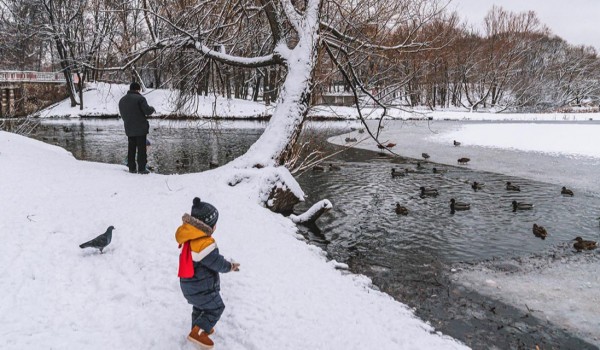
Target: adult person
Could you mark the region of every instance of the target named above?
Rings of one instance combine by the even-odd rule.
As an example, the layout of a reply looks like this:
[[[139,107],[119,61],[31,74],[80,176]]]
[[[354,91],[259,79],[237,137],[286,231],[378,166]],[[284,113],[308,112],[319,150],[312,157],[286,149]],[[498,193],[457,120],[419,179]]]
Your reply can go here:
[[[154,108],[148,105],[146,98],[140,94],[141,87],[139,83],[134,82],[130,84],[130,89],[125,96],[122,97],[119,102],[119,108],[120,116],[123,118],[126,136],[128,137],[128,151],[127,162],[130,173],[148,174],[149,172],[146,167],[147,162],[146,143],[146,138],[149,131],[149,125],[147,117],[156,111]],[[137,153],[137,169],[136,166],[136,151]]]

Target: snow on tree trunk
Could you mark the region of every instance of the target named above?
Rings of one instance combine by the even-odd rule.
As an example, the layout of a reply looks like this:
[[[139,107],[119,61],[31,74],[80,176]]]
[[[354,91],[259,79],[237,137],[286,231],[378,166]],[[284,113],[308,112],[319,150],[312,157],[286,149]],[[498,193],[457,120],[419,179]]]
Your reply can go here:
[[[290,50],[285,42],[279,43],[275,49],[283,58],[287,68],[287,75],[278,98],[276,107],[268,125],[262,135],[250,148],[246,153],[228,165],[239,169],[237,178],[228,181],[232,186],[245,181],[238,176],[261,176],[260,184],[263,188],[259,189],[259,196],[268,207],[277,212],[291,212],[295,204],[302,200],[304,195],[296,181],[283,165],[299,135],[308,110],[313,84],[313,75],[316,65],[319,40],[319,22],[320,0],[310,0],[301,19],[290,2],[283,2],[287,16],[298,34],[298,44]],[[240,169],[264,169],[259,174],[253,171],[239,172]]]

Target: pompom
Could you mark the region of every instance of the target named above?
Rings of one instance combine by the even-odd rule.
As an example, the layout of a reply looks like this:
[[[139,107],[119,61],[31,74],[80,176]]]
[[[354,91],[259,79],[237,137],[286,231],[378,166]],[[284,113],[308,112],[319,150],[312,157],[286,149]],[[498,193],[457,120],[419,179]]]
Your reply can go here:
[[[193,200],[193,207],[198,207],[200,205],[201,201],[199,197],[195,197]]]

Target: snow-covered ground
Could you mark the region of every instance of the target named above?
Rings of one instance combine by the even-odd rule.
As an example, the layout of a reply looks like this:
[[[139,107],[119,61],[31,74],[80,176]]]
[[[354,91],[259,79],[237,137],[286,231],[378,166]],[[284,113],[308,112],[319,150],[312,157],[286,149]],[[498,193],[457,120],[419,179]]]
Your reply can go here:
[[[453,276],[457,281],[485,295],[502,300],[542,319],[546,319],[567,329],[591,343],[600,346],[600,295],[599,291],[600,283],[600,264],[598,258],[593,261],[582,259],[573,259],[566,263],[562,261],[555,262],[543,268],[531,269],[516,273],[498,271],[484,267],[466,270]]]
[[[223,118],[260,118],[270,115],[271,111],[264,104],[240,99],[233,99],[229,100],[225,98],[212,96],[198,96],[196,100],[182,111],[176,111],[176,104],[177,94],[174,90],[160,89],[149,89],[141,93],[146,97],[149,105],[153,106],[156,110],[152,117],[172,116],[177,115],[181,117],[212,117],[217,116]],[[124,84],[88,83],[83,95],[84,107],[81,111],[79,106],[71,107],[69,98],[41,111],[36,116],[43,117],[75,117],[114,116],[118,115],[118,101],[127,93],[129,86]]]
[[[472,158],[467,166],[472,169],[522,177],[573,188],[577,196],[586,195],[598,196],[600,192],[600,137],[600,125],[596,122],[561,123],[451,122],[411,122],[389,121],[384,124],[380,139],[384,143],[397,143],[391,150],[403,156],[421,159],[421,153],[428,152],[433,162],[456,166],[458,157]],[[518,272],[503,272],[483,267],[466,270],[455,276],[458,281],[482,293],[511,304],[528,312],[527,308],[536,310],[533,315],[567,328],[600,347],[600,280],[597,275],[600,270],[600,259],[580,259],[573,262],[567,259],[557,261],[538,269],[522,269]],[[355,137],[361,140],[355,147],[378,151],[374,141],[355,131],[351,133],[330,138],[330,142],[347,145],[344,138]],[[453,144],[453,140],[461,141],[461,145],[456,148]],[[376,122],[370,122],[372,129],[376,128]],[[597,250],[587,254],[598,254]],[[595,240],[599,237],[585,237]]]
[[[600,124],[565,124],[504,123],[500,124],[475,124],[463,125],[455,131],[444,133],[440,135],[433,135],[429,138],[433,141],[452,145],[453,140],[460,140],[463,146],[478,146],[529,152],[537,152],[564,157],[581,157],[600,158]]]
[[[262,118],[272,115],[275,105],[266,106],[262,103],[240,99],[227,99],[220,96],[200,96],[185,109],[176,112],[177,91],[165,89],[149,89],[142,93],[147,99],[149,104],[157,109],[153,117],[173,116],[186,117],[213,117],[242,119],[247,118]],[[432,110],[423,109],[412,111],[392,108],[387,111],[387,119],[415,119],[452,120],[541,121],[579,121],[600,120],[600,113],[543,113],[535,114],[470,112],[463,110]],[[118,115],[118,101],[128,91],[128,85],[122,84],[96,83],[88,83],[84,93],[84,108],[80,111],[79,106],[71,107],[69,98],[38,112],[35,116],[44,117],[76,117],[113,116]],[[318,105],[311,108],[308,115],[312,117],[354,120],[358,119],[358,113],[355,107]],[[366,107],[361,109],[363,117],[370,119],[379,119],[384,111],[380,108]]]
[[[431,157],[428,161],[456,166],[458,158],[467,157],[471,159],[467,166],[472,169],[516,176],[563,186],[573,187],[579,190],[600,193],[600,183],[597,179],[600,169],[600,136],[600,124],[596,122],[559,123],[549,122],[538,122],[534,123],[518,122],[398,121],[385,121],[379,139],[383,144],[392,143],[397,144],[390,150],[400,155],[422,160],[422,153],[428,153]],[[330,138],[330,142],[342,145],[350,145],[344,141],[348,137],[363,141],[354,146],[378,152],[375,142],[365,133],[354,132]],[[376,121],[368,121],[372,131],[376,129]],[[462,143],[460,147],[453,146],[453,139]],[[361,128],[357,123],[351,126]]]
[[[368,279],[336,269],[337,263],[326,261],[323,251],[302,241],[290,219],[273,213],[257,204],[256,184],[249,182],[231,188],[226,182],[233,176],[228,166],[198,174],[178,175],[129,175],[124,166],[78,161],[64,149],[5,132],[0,132],[0,270],[0,349],[46,348],[74,349],[194,349],[185,338],[190,328],[190,307],[181,295],[177,278],[178,250],[173,236],[183,213],[189,213],[194,195],[212,203],[221,211],[215,236],[222,254],[241,263],[241,271],[222,275],[222,294],[227,307],[213,337],[217,349],[459,349],[465,347],[451,338],[438,334],[404,305],[373,289]],[[113,240],[102,255],[90,249],[82,250],[77,246],[103,232],[110,225],[115,226]]]
[[[586,113],[509,113],[471,112],[464,110],[448,110],[442,109],[433,111],[426,109],[407,110],[396,108],[389,108],[386,113],[386,119],[400,119],[404,120],[417,119],[445,120],[472,121],[482,120],[491,121],[579,121],[600,120],[600,112]],[[355,107],[337,106],[323,106],[315,106],[311,108],[310,115],[314,117],[327,118],[333,118],[354,120],[358,119],[359,115]],[[379,108],[369,107],[365,107],[361,109],[362,117],[369,120],[380,119],[384,111]]]

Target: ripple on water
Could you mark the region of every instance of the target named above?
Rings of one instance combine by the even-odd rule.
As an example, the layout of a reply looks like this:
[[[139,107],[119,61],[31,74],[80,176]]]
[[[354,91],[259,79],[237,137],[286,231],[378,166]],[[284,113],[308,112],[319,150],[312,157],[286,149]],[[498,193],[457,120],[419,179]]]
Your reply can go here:
[[[578,236],[598,236],[593,208],[599,207],[600,198],[592,194],[578,195],[571,197],[560,196],[560,186],[553,185],[496,174],[470,171],[465,167],[449,167],[450,171],[442,176],[434,174],[431,169],[434,165],[426,164],[422,172],[408,174],[404,177],[391,178],[391,167],[402,168],[414,168],[414,164],[393,164],[379,160],[371,162],[346,163],[339,172],[307,172],[298,179],[312,201],[328,198],[334,205],[335,211],[319,220],[319,225],[330,243],[329,250],[344,256],[349,254],[335,247],[358,246],[373,256],[384,254],[406,262],[439,259],[444,262],[475,261],[496,257],[522,255],[538,252]],[[471,210],[450,213],[450,198],[471,204]],[[545,241],[535,237],[531,231],[533,223],[544,226],[550,233]],[[419,186],[433,187],[439,190],[439,197],[419,198]],[[533,209],[513,212],[511,204],[513,200],[535,204]],[[410,210],[407,216],[396,215],[394,210],[396,202],[405,206]],[[505,189],[506,180],[521,186],[521,192],[510,192]],[[485,184],[483,189],[476,192],[470,187],[474,180]]]

